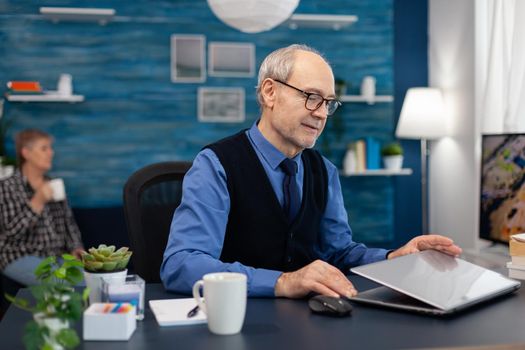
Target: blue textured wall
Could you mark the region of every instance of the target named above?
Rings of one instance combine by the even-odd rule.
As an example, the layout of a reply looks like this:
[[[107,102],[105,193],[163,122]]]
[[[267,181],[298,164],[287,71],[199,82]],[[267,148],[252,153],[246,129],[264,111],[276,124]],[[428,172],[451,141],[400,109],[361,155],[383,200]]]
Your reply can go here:
[[[149,163],[167,160],[191,160],[203,145],[251,125],[259,115],[254,92],[256,78],[226,78],[208,77],[204,83],[175,84],[170,81],[170,34],[204,34],[207,41],[249,42],[256,44],[256,67],[274,49],[293,43],[306,43],[323,52],[332,64],[336,76],[344,79],[350,84],[348,93],[357,95],[362,77],[369,74],[377,78],[377,94],[394,94],[393,59],[393,0],[343,1],[302,0],[296,13],[354,14],[360,17],[358,23],[340,31],[325,29],[305,29],[291,30],[285,26],[261,34],[244,34],[226,26],[216,19],[204,0],[150,1],[60,1],[0,0],[0,83],[3,88],[8,80],[39,80],[46,89],[54,89],[59,75],[63,73],[72,73],[75,93],[85,95],[86,101],[78,104],[58,103],[6,103],[6,117],[15,119],[8,136],[23,128],[34,127],[46,130],[54,135],[56,155],[53,175],[65,178],[70,200],[74,207],[103,207],[121,205],[122,185],[132,172]],[[345,200],[356,239],[372,242],[392,241],[394,232],[394,180],[390,178],[342,178]],[[373,135],[383,142],[393,139],[394,121],[393,102],[371,105],[347,103],[327,127],[317,146],[339,167],[348,141]],[[197,89],[204,86],[243,87],[246,91],[246,122],[233,124],[201,123],[197,121]],[[116,9],[118,16],[104,27],[95,23],[71,22],[53,23],[38,16],[38,6],[109,7]]]

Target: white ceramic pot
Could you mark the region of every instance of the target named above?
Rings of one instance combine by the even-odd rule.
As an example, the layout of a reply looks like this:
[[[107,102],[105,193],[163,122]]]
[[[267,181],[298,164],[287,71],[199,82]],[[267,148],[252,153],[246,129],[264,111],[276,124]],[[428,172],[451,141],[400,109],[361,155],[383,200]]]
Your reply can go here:
[[[84,271],[84,276],[87,288],[90,288],[89,300],[90,304],[101,302],[102,286],[102,280],[110,281],[117,284],[124,284],[126,279],[127,273],[127,268],[126,270],[115,272],[92,272]]]
[[[61,330],[69,328],[69,322],[56,318],[51,318],[45,317],[44,313],[37,313],[33,315],[34,321],[41,326],[45,326],[49,331],[48,335],[44,335],[44,339],[46,343],[50,347],[55,350],[62,350],[65,348],[60,344],[59,344],[56,338],[58,334]]]
[[[400,170],[402,169],[403,161],[403,156],[401,155],[395,155],[393,156],[385,156],[383,157],[383,161],[385,169],[392,170]]]

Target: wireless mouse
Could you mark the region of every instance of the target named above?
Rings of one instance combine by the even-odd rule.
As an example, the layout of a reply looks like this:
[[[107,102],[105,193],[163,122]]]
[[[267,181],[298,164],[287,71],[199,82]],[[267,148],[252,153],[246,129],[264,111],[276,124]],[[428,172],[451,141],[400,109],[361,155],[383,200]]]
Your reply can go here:
[[[349,301],[345,299],[321,295],[318,295],[311,298],[308,302],[309,307],[312,312],[319,314],[337,317],[342,317],[350,315],[352,307]]]

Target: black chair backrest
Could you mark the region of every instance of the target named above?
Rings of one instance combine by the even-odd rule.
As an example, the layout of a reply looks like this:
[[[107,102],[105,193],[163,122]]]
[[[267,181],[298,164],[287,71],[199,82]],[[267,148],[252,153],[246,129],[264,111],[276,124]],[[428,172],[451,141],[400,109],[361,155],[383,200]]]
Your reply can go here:
[[[160,269],[174,211],[180,203],[182,194],[182,182],[185,174],[191,166],[192,162],[162,162],[149,165],[137,171],[130,176],[125,185],[123,194],[124,210],[131,250],[133,251],[132,262],[136,273],[149,283],[160,282]]]

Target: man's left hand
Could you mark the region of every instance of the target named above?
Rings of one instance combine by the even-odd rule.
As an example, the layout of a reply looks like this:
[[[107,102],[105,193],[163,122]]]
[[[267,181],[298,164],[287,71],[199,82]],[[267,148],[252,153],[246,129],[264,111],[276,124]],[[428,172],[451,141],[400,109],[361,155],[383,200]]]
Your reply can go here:
[[[405,245],[392,252],[388,255],[388,259],[410,254],[429,249],[434,249],[453,256],[459,256],[463,250],[455,244],[452,239],[439,235],[431,234],[429,235],[423,235],[416,237],[411,240]]]

